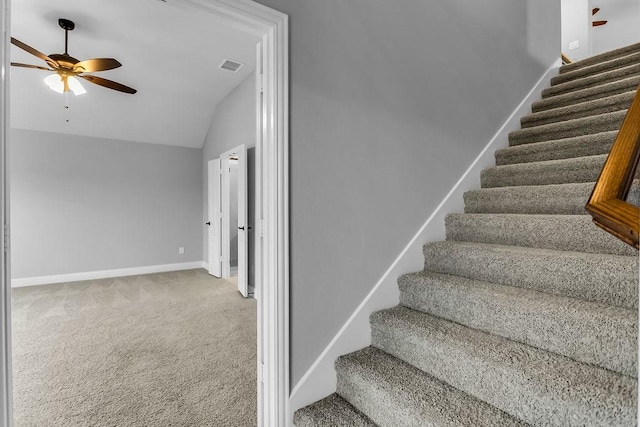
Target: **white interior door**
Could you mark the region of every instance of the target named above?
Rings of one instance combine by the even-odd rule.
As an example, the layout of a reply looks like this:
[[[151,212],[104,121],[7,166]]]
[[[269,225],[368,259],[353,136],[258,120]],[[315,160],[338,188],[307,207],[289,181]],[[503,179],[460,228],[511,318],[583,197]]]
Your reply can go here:
[[[248,297],[248,239],[249,233],[248,210],[247,165],[247,154],[245,144],[236,148],[236,156],[238,160],[238,248],[238,290],[244,297]]]
[[[222,246],[221,233],[222,228],[221,213],[221,161],[219,158],[208,161],[208,219],[207,223],[208,227],[208,268],[209,274],[218,277],[222,277],[222,255],[221,250]]]
[[[248,243],[249,227],[248,218],[247,155],[246,147],[244,144],[222,154],[220,158],[222,169],[222,258],[222,277],[229,277],[231,273],[231,255],[230,251],[231,241],[229,230],[231,224],[236,224],[235,219],[230,218],[230,194],[232,190],[237,196],[237,233],[238,267],[237,274],[238,290],[243,296],[247,297],[249,293],[248,272]],[[230,170],[230,162],[234,162],[237,172],[237,188],[231,188]]]

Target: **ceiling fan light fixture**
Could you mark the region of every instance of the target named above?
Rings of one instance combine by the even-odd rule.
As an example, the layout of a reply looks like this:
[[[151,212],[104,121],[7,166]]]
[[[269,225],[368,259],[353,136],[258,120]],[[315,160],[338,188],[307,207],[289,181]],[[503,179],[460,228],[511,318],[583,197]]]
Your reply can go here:
[[[64,77],[59,74],[52,74],[47,77],[44,80],[48,87],[52,90],[58,93],[62,94],[65,92]],[[86,91],[79,81],[73,76],[67,76],[66,78],[68,87],[76,96],[81,95],[86,93]]]
[[[58,74],[51,74],[44,79],[44,81],[50,89],[56,92],[61,94],[64,93],[64,83],[62,78],[63,77]]]
[[[75,96],[81,95],[86,93],[86,91],[77,78],[76,78],[72,76],[68,76],[67,78],[69,89],[73,92]]]

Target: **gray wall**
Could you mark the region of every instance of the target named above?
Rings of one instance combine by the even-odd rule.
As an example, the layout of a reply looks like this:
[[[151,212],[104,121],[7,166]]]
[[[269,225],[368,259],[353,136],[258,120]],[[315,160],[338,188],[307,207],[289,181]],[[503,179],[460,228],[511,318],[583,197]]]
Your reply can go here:
[[[11,133],[11,156],[12,278],[22,278],[176,263],[202,261],[201,210],[202,198],[202,166],[200,149],[173,147],[13,129]],[[185,255],[178,255],[179,246],[185,247]]]
[[[608,20],[607,24],[599,27],[589,27],[592,43],[592,54],[594,55],[621,47],[640,42],[640,1],[636,0],[589,0],[590,10],[595,7],[599,7],[602,9],[592,18],[595,20]]]
[[[248,203],[249,225],[253,228],[249,232],[249,283],[252,288],[254,281],[254,271],[253,256],[255,236],[254,218],[255,196],[255,156],[256,120],[255,73],[251,73],[248,77],[225,98],[217,106],[205,141],[202,149],[203,175],[203,199],[202,210],[204,219],[208,217],[208,198],[207,169],[208,161],[217,158],[223,153],[245,143],[248,153]],[[202,227],[203,244],[203,260],[208,261],[208,239],[206,225]]]
[[[541,75],[560,55],[560,2],[552,0],[447,0],[410,0],[399,2],[376,0],[258,0],[289,15],[290,20],[291,313],[291,382],[295,385],[484,146]]]

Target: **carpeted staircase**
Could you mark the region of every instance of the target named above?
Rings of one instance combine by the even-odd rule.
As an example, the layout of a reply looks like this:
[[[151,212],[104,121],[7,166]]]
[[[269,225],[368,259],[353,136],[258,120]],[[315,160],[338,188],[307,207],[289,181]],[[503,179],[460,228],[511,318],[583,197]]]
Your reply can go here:
[[[339,358],[336,363],[338,382],[336,393],[295,413],[295,426],[509,426],[520,425],[569,426],[635,426],[637,403],[638,252],[595,226],[584,207],[640,81],[640,43],[562,67],[541,100],[532,105],[533,112],[521,119],[522,128],[509,134],[509,147],[496,152],[496,166],[481,172],[481,189],[465,193],[465,214],[451,214],[446,218],[447,241],[425,244],[425,270],[399,277],[400,306],[371,315],[372,346]],[[640,205],[640,182],[635,180],[628,201]]]

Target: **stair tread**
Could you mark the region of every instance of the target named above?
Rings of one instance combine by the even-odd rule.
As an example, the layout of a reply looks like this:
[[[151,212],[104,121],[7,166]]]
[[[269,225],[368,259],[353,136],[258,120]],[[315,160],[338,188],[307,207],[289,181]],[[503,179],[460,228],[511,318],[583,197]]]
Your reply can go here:
[[[595,182],[583,182],[579,183],[568,183],[537,185],[509,186],[482,188],[478,190],[472,190],[464,193],[465,213],[500,213],[531,214],[581,215],[586,213],[585,206],[595,186]],[[636,179],[632,183],[626,202],[640,206],[640,180]]]
[[[637,381],[629,377],[577,361],[501,337],[477,330],[443,319],[403,307],[398,307],[374,313],[371,317],[373,345],[388,353],[469,394],[480,397],[490,404],[532,424],[565,426],[582,425],[635,425],[636,415],[636,393]]]
[[[604,132],[618,130],[627,113],[627,109],[618,111],[568,120],[556,123],[540,125],[513,131],[509,133],[509,146],[545,141],[555,139],[567,138]]]
[[[563,72],[551,79],[551,85],[556,85],[561,83],[579,78],[596,74],[606,71],[622,67],[631,64],[640,62],[640,52],[635,51],[618,57],[588,65],[568,71]]]
[[[595,184],[593,181],[583,183],[570,183],[539,185],[492,187],[469,191],[464,194],[465,208],[465,213],[497,213],[538,214],[571,214],[576,215],[585,214],[585,206]]]
[[[489,188],[511,186],[522,186],[595,182],[598,178],[608,154],[553,160],[497,166],[481,170],[481,188]]]
[[[622,93],[636,89],[640,83],[640,76],[632,76],[625,78],[606,83],[596,86],[578,90],[564,94],[560,94],[548,97],[532,103],[532,113],[548,110],[553,108],[572,105],[590,100],[599,99],[608,96]]]
[[[320,427],[324,426],[347,427],[376,427],[376,424],[341,397],[335,393],[313,404],[298,410],[294,415],[294,424],[298,427]]]
[[[630,45],[595,55],[589,57],[569,64],[563,65],[560,67],[559,72],[562,73],[569,72],[576,69],[596,63],[606,61],[635,52],[640,50],[640,43],[636,43]]]
[[[637,256],[630,256],[544,249],[515,246],[449,240],[424,244],[425,270],[468,277],[474,279],[518,287],[534,289],[539,291],[629,308],[638,308],[638,271],[639,261]]]
[[[628,109],[635,95],[636,89],[619,94],[614,94],[596,99],[579,102],[568,106],[561,106],[529,114],[522,117],[520,121],[523,128],[546,124],[555,123],[582,117]]]
[[[583,157],[608,153],[618,133],[618,130],[610,131],[572,137],[511,146],[503,149],[497,150],[495,154],[497,166],[509,164],[514,164],[536,162],[548,160],[558,160],[568,158]]]
[[[569,215],[489,214],[476,213],[472,214],[448,214],[445,220],[447,240],[468,241],[548,249],[637,256],[637,250],[619,240],[599,228],[594,226],[590,215]]]
[[[369,347],[342,357],[335,363],[338,374],[338,392],[343,395],[348,395],[354,406],[365,406],[361,410],[380,426],[394,426],[418,427],[428,425],[483,426],[511,426],[524,424],[494,407],[434,378],[426,373],[376,348]]]
[[[542,91],[542,98],[546,98],[555,95],[577,91],[588,88],[593,87],[640,74],[640,64],[636,63],[637,64],[632,64],[593,75],[583,77],[548,87]]]
[[[637,376],[637,311],[614,306],[483,281],[447,274],[427,271],[403,275],[398,282],[400,289],[400,303],[404,306],[490,333],[569,357],[575,360],[595,365],[630,376]]]

